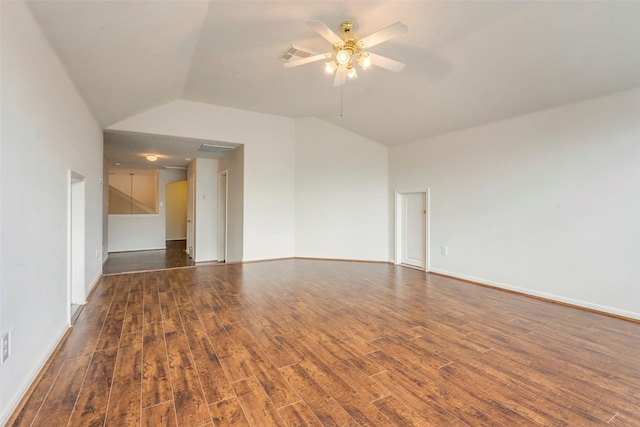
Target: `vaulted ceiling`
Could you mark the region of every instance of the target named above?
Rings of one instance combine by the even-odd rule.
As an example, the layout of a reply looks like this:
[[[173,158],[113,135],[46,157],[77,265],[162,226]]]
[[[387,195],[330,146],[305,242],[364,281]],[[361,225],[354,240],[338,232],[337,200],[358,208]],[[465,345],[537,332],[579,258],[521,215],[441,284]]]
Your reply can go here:
[[[640,86],[640,2],[597,1],[593,2],[455,1],[175,1],[31,1],[27,3],[97,121],[105,128],[128,117],[178,99],[182,99],[291,117],[315,116],[389,146]],[[328,43],[305,24],[310,20],[321,20],[336,31],[345,18],[356,21],[356,33],[365,36],[399,20],[408,26],[409,33],[374,47],[371,51],[407,63],[400,74],[373,67],[341,87],[333,87],[333,78],[325,74],[322,62],[285,70],[279,57],[291,43],[320,52],[330,51]]]

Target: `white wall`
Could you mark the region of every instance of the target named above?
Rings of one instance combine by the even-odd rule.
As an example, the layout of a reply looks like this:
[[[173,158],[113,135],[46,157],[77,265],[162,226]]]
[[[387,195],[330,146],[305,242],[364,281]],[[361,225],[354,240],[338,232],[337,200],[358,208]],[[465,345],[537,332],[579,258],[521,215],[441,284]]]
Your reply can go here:
[[[1,85],[2,89],[1,128],[2,157],[1,162],[2,238],[1,243],[0,332],[12,330],[12,355],[0,369],[0,425],[4,423],[68,327],[67,282],[67,253],[68,169],[85,176],[86,202],[86,290],[90,289],[101,274],[102,218],[102,131],[92,117],[30,13],[22,2],[1,2]]]
[[[640,257],[640,88],[589,101],[565,106],[390,148],[390,190],[431,187],[431,264],[432,270],[640,319],[640,272],[636,265]],[[448,246],[449,256],[439,255],[442,244]]]
[[[295,183],[296,256],[301,257],[355,259],[365,260],[388,261],[388,148],[319,119],[306,118],[296,120]]]
[[[214,159],[209,159],[197,158],[193,162],[195,173],[195,191],[196,195],[195,206],[195,253],[194,262],[217,261],[217,195],[218,161]]]
[[[180,100],[162,106],[113,125],[110,129],[187,137],[244,144],[244,190],[243,261],[294,256],[294,119]]]
[[[227,171],[227,185],[228,189],[227,198],[227,258],[226,262],[237,262],[243,260],[243,214],[244,208],[243,204],[244,196],[244,146],[240,146],[219,159],[218,172]]]
[[[122,215],[108,215],[108,238],[109,252],[161,249],[166,248],[166,184],[184,179],[185,172],[180,170],[166,170],[160,169],[158,173],[158,214]]]
[[[160,214],[136,214],[134,215],[109,215],[108,220],[108,232],[109,252],[121,252],[143,250],[163,249],[167,246],[164,238],[165,232],[165,224]]]

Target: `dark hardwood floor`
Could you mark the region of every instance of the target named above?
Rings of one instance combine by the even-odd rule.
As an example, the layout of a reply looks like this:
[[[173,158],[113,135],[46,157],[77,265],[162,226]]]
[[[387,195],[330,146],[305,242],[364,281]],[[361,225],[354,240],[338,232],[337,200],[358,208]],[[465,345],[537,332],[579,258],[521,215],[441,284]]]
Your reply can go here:
[[[166,241],[166,249],[123,252],[110,252],[108,259],[103,268],[103,275],[129,272],[134,272],[191,266],[196,265],[185,252],[186,244],[186,240],[179,240],[175,241]]]
[[[257,263],[209,266],[103,277],[74,327],[32,389],[32,393],[10,422],[13,426],[210,426],[214,425],[437,426],[640,426],[640,324],[392,265],[297,259]]]

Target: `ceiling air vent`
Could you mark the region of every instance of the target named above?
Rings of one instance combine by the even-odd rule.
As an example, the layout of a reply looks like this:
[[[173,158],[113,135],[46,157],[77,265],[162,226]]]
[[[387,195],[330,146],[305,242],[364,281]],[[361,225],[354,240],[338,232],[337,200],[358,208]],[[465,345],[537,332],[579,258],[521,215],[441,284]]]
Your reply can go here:
[[[311,56],[316,55],[316,53],[307,49],[297,46],[292,44],[284,53],[280,58],[283,61],[287,62],[293,60],[299,59],[303,59]]]
[[[210,152],[224,154],[229,152],[233,150],[235,147],[231,147],[218,145],[207,144],[203,144],[198,150],[198,151],[203,152]]]

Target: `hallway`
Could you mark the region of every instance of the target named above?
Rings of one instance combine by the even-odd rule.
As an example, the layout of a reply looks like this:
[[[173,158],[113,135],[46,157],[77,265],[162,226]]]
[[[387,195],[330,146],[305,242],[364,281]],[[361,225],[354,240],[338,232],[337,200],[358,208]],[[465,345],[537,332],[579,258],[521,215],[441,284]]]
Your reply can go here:
[[[166,241],[166,250],[153,250],[122,252],[110,252],[108,259],[103,268],[103,275],[107,275],[134,272],[148,271],[152,270],[183,267],[194,266],[195,262],[186,254],[186,240],[177,240],[173,241]]]

